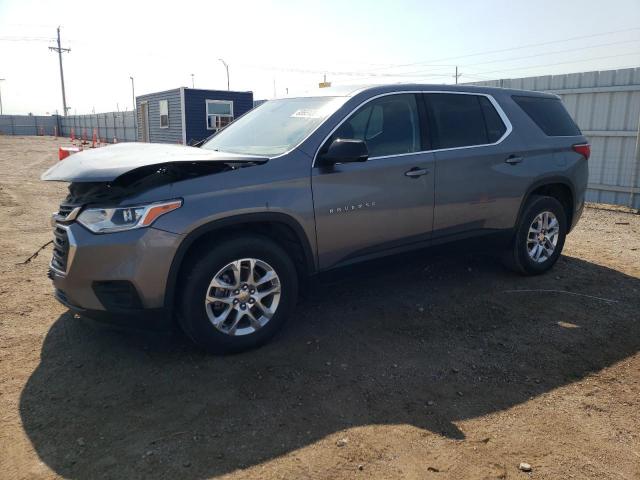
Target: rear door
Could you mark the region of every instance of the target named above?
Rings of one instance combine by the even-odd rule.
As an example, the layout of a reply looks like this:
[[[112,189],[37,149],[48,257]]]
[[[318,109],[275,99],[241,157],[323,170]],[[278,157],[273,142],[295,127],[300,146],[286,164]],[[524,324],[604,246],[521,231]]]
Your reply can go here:
[[[369,158],[366,162],[338,164],[329,167],[316,165],[312,173],[312,182],[320,268],[324,269],[378,255],[428,241],[432,230],[433,210],[434,154],[422,151],[428,149],[421,127],[420,119],[424,106],[418,93],[399,93],[374,98],[360,107],[341,124],[320,149],[321,154],[335,138],[365,140],[369,151]]]
[[[428,93],[424,96],[434,137],[434,145],[436,161],[434,220],[433,238],[443,240],[511,228],[519,207],[520,199],[527,186],[527,178],[522,175],[522,163],[525,155],[512,132],[511,124],[493,97],[487,95],[456,92]]]

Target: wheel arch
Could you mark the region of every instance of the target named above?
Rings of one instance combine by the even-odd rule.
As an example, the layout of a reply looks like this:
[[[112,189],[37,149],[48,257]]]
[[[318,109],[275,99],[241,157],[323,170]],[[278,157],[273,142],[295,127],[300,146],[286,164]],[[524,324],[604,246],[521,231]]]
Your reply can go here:
[[[557,199],[565,208],[567,219],[568,230],[570,230],[573,224],[573,218],[575,214],[575,188],[571,181],[565,177],[546,177],[535,182],[529,187],[523,198],[519,209],[516,226],[520,223],[526,205],[532,195],[543,195],[552,197]]]
[[[284,247],[292,256],[300,277],[309,276],[316,272],[316,264],[310,243],[301,224],[289,215],[276,212],[260,212],[230,216],[207,223],[193,230],[181,242],[172,261],[168,276],[164,304],[166,309],[170,311],[174,310],[179,289],[179,283],[183,268],[192,254],[204,246],[212,235],[223,233],[229,234],[236,233],[252,233],[266,236],[279,243],[290,243]]]

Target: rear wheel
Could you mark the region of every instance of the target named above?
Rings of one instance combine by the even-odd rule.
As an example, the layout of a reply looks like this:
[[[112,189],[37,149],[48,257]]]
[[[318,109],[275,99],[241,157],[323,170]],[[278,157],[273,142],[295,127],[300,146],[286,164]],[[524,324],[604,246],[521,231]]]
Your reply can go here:
[[[196,344],[214,353],[236,352],[256,347],[266,342],[280,329],[295,306],[298,286],[296,269],[288,255],[276,244],[266,237],[256,236],[229,239],[197,261],[186,279],[182,297],[180,323],[184,331]]]
[[[523,214],[510,248],[504,255],[505,264],[510,268],[525,275],[532,275],[544,273],[552,267],[560,256],[564,245],[567,229],[566,213],[561,203],[552,197],[534,195],[530,198],[525,206]]]

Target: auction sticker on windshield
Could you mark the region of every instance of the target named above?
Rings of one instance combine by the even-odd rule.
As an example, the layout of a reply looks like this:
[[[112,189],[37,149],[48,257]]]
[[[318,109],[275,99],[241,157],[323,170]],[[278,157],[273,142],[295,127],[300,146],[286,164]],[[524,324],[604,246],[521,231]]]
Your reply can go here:
[[[322,115],[319,113],[318,109],[298,109],[289,117],[294,118],[321,118]]]

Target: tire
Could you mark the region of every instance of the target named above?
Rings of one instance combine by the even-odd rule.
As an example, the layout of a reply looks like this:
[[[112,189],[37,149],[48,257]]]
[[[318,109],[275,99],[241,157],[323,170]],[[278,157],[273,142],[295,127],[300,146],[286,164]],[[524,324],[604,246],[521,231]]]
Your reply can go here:
[[[565,241],[567,230],[566,213],[561,203],[553,197],[533,195],[528,200],[525,206],[515,234],[511,242],[510,248],[504,253],[503,262],[508,268],[524,275],[538,275],[546,272],[556,263],[562,251]],[[555,246],[550,254],[549,247],[554,243],[543,239],[539,249],[535,250],[535,245],[541,234],[530,233],[530,227],[535,231],[541,222],[534,224],[534,220],[546,218],[551,226],[554,218],[557,222],[557,236]],[[554,232],[550,227],[547,231],[543,228],[544,233]],[[544,216],[545,212],[550,215]]]
[[[186,335],[196,344],[211,353],[220,354],[244,351],[264,344],[283,326],[295,307],[298,289],[297,271],[291,259],[284,250],[267,237],[254,235],[231,237],[200,258],[194,258],[181,294],[179,322]],[[256,283],[264,280],[270,270],[276,275],[274,280],[266,281],[261,286]],[[252,282],[248,272],[254,270],[257,280]],[[227,266],[232,266],[224,274],[219,272]],[[238,289],[227,287],[227,283],[237,285]],[[240,321],[233,327],[235,320],[242,315]],[[244,284],[249,285],[246,291],[241,290]],[[205,301],[207,297],[221,301]],[[265,298],[257,299],[261,294],[267,294]],[[218,321],[222,318],[227,318],[223,323]],[[239,278],[234,272],[241,271]],[[211,287],[216,276],[215,286]],[[224,284],[224,288],[217,287]]]

